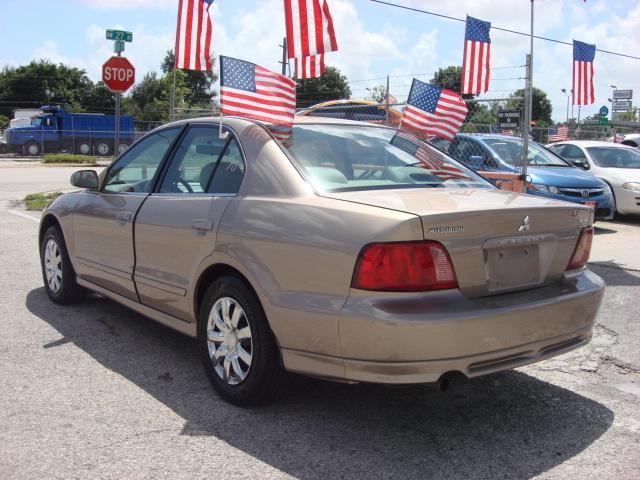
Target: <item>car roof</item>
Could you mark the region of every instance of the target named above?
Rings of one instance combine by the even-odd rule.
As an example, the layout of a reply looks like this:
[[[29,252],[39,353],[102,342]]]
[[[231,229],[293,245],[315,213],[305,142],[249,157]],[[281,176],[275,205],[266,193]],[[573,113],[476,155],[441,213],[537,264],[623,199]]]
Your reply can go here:
[[[294,117],[294,125],[307,124],[334,124],[365,127],[370,128],[395,128],[390,126],[369,123],[365,122],[327,117],[299,116]],[[188,124],[189,123],[210,123],[216,125],[220,123],[220,117],[216,116],[209,117],[199,117],[180,120],[165,124],[157,128],[163,128],[171,126]],[[267,127],[272,125],[264,122],[243,117],[233,116],[223,116],[223,124],[258,124]]]
[[[455,135],[455,137],[464,138],[492,139],[500,140],[515,141],[521,141],[521,137],[517,137],[499,134],[470,133],[459,133]]]
[[[627,148],[634,148],[629,146],[618,143],[608,142],[604,141],[586,140],[567,140],[565,141],[554,142],[552,145],[569,144],[586,147],[593,147],[597,146],[604,147]]]

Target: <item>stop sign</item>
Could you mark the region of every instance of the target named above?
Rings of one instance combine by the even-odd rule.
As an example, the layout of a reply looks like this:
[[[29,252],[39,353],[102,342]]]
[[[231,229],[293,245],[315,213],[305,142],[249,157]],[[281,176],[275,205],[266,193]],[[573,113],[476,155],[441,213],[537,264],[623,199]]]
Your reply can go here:
[[[118,93],[122,93],[129,89],[135,82],[135,69],[126,57],[116,57],[114,56],[104,63],[102,70],[102,80],[110,91]]]

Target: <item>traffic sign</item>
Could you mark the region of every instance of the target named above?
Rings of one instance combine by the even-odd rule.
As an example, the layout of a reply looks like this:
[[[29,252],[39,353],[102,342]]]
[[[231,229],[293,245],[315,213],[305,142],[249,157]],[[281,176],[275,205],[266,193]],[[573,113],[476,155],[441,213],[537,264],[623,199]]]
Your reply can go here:
[[[614,90],[613,93],[613,99],[616,100],[631,100],[632,96],[633,90]]]
[[[122,53],[125,49],[125,42],[122,40],[116,40],[114,43],[114,52],[118,54]]]
[[[601,116],[599,119],[599,125],[604,126],[608,125],[608,117],[606,116]]]
[[[126,57],[112,57],[102,66],[102,80],[110,91],[117,93],[122,93],[129,89],[135,82],[135,69]]]
[[[497,120],[498,128],[503,129],[511,129],[518,128],[520,123],[521,113],[520,111],[498,111],[497,116]]]
[[[605,117],[608,116],[609,112],[609,110],[607,106],[602,106],[599,111],[599,113],[601,117]]]
[[[616,101],[612,102],[612,108],[614,112],[617,111],[625,111],[625,112],[630,110],[632,106],[632,102],[628,100],[623,100],[625,101]]]
[[[125,31],[121,30],[111,29],[106,29],[106,40],[119,40],[127,42],[132,42],[132,32]]]

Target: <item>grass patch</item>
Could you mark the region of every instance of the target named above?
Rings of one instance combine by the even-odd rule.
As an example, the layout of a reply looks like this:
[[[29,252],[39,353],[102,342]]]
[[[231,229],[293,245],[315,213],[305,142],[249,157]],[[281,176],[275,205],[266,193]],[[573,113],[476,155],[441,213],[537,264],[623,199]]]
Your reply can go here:
[[[42,158],[42,163],[58,164],[59,163],[87,164],[95,164],[97,160],[96,158],[90,156],[74,154],[66,153],[58,153],[56,154],[45,154]],[[111,158],[104,157],[100,160],[111,160]]]
[[[26,196],[23,200],[26,210],[33,210],[42,211],[49,203],[51,201],[62,194],[62,192],[51,192],[47,193],[42,193],[30,194]]]

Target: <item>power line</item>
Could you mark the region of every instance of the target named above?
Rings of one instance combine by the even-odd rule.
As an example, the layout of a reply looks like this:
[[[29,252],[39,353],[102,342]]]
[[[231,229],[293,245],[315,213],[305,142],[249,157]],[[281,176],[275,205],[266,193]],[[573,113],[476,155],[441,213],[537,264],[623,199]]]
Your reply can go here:
[[[369,0],[373,2],[421,13],[466,23],[467,20],[433,12],[384,1],[380,0]],[[528,37],[532,36],[529,33],[521,32],[491,25],[492,30],[493,29]],[[573,44],[568,42],[541,36],[533,35],[534,38],[566,45],[573,46]],[[596,49],[596,51],[609,54],[640,60],[640,57],[638,57],[631,55],[608,51],[606,50]]]

